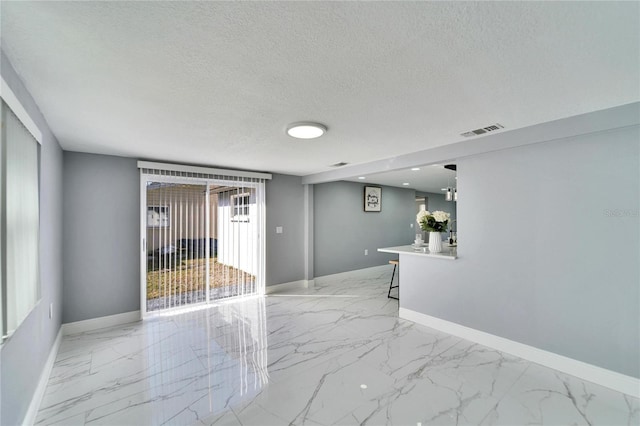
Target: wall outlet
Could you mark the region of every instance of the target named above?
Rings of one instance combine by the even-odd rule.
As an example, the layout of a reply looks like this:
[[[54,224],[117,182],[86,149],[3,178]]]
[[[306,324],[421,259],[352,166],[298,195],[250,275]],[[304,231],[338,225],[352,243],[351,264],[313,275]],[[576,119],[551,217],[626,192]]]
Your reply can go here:
[[[49,319],[52,319],[53,313],[53,303],[50,303],[49,310]]]
[[[283,227],[281,226],[277,226],[276,229],[276,234],[282,234],[283,232]]]
[[[365,249],[364,251],[364,255],[367,256],[368,254],[368,249]]]
[[[413,228],[414,226],[414,225],[412,222],[410,225],[410,228]]]

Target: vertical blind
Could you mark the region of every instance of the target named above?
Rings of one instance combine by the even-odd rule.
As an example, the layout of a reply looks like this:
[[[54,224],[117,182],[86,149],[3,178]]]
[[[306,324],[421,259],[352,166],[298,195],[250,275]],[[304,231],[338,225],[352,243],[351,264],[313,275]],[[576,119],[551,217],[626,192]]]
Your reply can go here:
[[[147,259],[147,310],[152,311],[207,301],[206,277],[210,274],[210,262],[212,251],[210,246],[211,236],[207,230],[206,214],[211,214],[207,204],[207,184],[178,183],[158,179],[146,181],[147,218],[146,231]]]
[[[143,314],[233,297],[264,293],[264,185],[270,175],[249,172],[244,176],[223,170],[154,163],[138,162],[141,172],[142,240],[142,251],[145,259],[141,276],[143,287],[141,292]]]
[[[39,222],[38,143],[6,104],[2,102],[1,112],[2,118],[2,173],[2,212],[1,216],[2,230],[2,320],[3,336],[11,335],[36,304],[39,296]]]

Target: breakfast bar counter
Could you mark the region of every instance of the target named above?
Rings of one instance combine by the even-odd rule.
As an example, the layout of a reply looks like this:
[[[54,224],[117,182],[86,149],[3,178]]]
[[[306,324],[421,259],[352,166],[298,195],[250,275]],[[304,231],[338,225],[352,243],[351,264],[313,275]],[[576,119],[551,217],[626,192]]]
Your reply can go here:
[[[442,251],[438,253],[431,253],[426,245],[418,247],[412,245],[378,248],[378,252],[392,253],[406,255],[412,255],[424,257],[429,257],[450,260],[455,260],[457,257],[457,246],[450,246],[443,242],[442,247]]]

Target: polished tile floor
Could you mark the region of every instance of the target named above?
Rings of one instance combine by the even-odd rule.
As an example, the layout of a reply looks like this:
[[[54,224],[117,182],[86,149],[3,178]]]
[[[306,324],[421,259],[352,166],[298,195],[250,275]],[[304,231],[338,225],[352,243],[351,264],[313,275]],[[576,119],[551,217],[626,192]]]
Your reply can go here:
[[[263,297],[96,331],[64,337],[37,419],[37,424],[84,425],[359,425],[636,425],[640,423],[639,400],[497,351],[397,318],[398,302],[386,297],[391,267],[379,267],[332,279],[319,280],[313,289]]]

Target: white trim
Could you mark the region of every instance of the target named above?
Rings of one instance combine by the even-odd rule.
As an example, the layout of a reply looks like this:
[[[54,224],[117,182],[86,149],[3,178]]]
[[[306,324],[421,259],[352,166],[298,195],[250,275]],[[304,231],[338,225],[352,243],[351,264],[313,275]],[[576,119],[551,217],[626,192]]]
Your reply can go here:
[[[501,351],[579,378],[618,391],[636,398],[640,398],[640,379],[629,376],[600,367],[550,352],[488,333],[401,307],[399,311],[399,317],[488,347]]]
[[[140,177],[140,256],[140,274],[139,278],[140,292],[140,310],[142,319],[145,319],[147,315],[146,290],[147,248],[147,227],[146,223],[147,201],[146,177],[141,172]]]
[[[314,276],[314,187],[311,185],[304,185],[304,257],[305,279],[312,279]]]
[[[299,280],[295,281],[267,286],[266,285],[265,294],[271,294],[278,293],[291,290],[301,289],[305,289],[311,287],[313,287],[313,280],[311,280],[311,286],[309,284],[309,280]]]
[[[138,161],[137,166],[141,169],[151,169],[171,171],[191,173],[197,173],[215,175],[264,179],[272,179],[272,174],[246,171],[211,168],[198,166],[194,166],[175,164],[143,161]]]
[[[124,313],[101,317],[64,324],[62,326],[63,334],[66,335],[95,330],[113,326],[125,324],[139,321],[141,318],[141,314],[139,310]]]
[[[256,191],[256,204],[259,223],[258,224],[258,246],[259,250],[258,263],[257,292],[260,296],[264,296],[266,291],[266,240],[266,220],[267,216],[266,199],[266,182],[260,182]]]
[[[51,374],[52,369],[54,365],[61,342],[63,334],[62,326],[60,328],[55,340],[51,348],[47,359],[39,378],[38,384],[33,395],[26,414],[23,420],[23,425],[32,425],[34,424]]]
[[[43,138],[42,133],[36,124],[32,119],[29,114],[5,80],[3,76],[1,79],[0,92],[0,96],[27,129],[33,136],[39,144],[42,144]]]

